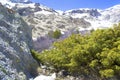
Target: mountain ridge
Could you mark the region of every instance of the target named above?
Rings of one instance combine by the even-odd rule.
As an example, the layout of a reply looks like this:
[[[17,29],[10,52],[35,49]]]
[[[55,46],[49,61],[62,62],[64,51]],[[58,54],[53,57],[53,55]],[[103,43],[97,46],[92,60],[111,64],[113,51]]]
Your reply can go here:
[[[46,6],[43,5],[39,3],[33,3],[35,2],[28,3],[24,3],[24,0],[23,1],[23,3],[19,3],[19,0],[18,3],[12,3],[11,1],[12,6],[9,8],[13,8],[12,9],[17,11],[25,20],[29,25],[29,26],[33,26],[31,27],[36,28],[34,32],[34,29],[33,30],[33,34],[35,31],[40,33],[35,33],[38,37],[42,34],[41,33],[46,34],[51,30],[55,29],[59,29],[61,30],[58,25],[63,25],[68,28],[62,29],[62,32],[68,31],[66,30],[69,28],[71,29],[75,28],[79,30],[79,31],[84,30],[99,29],[104,28],[102,29],[109,27],[113,26],[112,25],[117,23],[120,22],[120,18],[119,20],[120,14],[119,15],[120,8],[119,10],[120,5],[116,5],[112,7],[102,10],[93,8],[82,8],[69,10],[65,11],[55,10]],[[48,21],[48,17],[46,16],[51,16],[52,14],[53,18],[49,18],[52,24],[49,24],[49,27],[46,21]],[[91,24],[90,25],[84,28],[84,29],[80,27],[80,25],[83,26],[85,25],[83,24],[87,22]],[[84,20],[82,24],[82,25],[75,22],[76,20],[77,22],[77,18],[79,21],[79,19]],[[47,25],[49,28],[46,28],[46,23]],[[67,24],[67,22],[69,19],[70,21]],[[60,21],[64,23],[59,23]],[[41,17],[44,16],[45,16],[45,18]],[[27,0],[28,2],[30,1],[28,0]],[[7,5],[5,4],[4,4],[5,6]],[[40,22],[41,24],[41,25],[39,24]],[[45,31],[43,29],[44,27]],[[36,37],[32,37],[35,38],[36,38]],[[71,17],[71,21],[70,19]],[[54,22],[55,20],[55,24]],[[39,26],[39,30],[38,28]],[[34,36],[34,34],[32,35]],[[59,19],[56,19],[57,18]],[[75,18],[75,21],[74,20]],[[56,21],[57,20],[59,21]]]

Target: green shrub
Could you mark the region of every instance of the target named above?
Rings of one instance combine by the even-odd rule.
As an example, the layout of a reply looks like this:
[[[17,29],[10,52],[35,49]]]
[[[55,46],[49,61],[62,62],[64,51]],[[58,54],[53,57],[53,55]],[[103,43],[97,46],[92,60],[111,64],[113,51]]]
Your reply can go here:
[[[105,78],[109,77],[113,77],[114,73],[114,70],[110,69],[105,69],[107,70],[101,70],[100,73],[102,77],[107,77]]]
[[[83,35],[85,36],[78,34],[74,34],[62,41],[56,42],[53,44],[54,48],[50,50],[45,50],[38,55],[39,54],[33,54],[34,58],[35,58],[39,61],[48,66],[50,66],[54,67],[58,71],[63,69],[67,71],[72,75],[77,74],[77,75],[81,74],[92,75],[96,75],[103,78],[107,78],[112,77],[115,75],[120,76],[120,24],[112,28],[101,30],[98,29],[98,30],[92,32],[91,35]]]
[[[49,36],[56,39],[59,39],[61,35],[61,31],[59,30],[54,30],[56,31],[52,31],[48,33]]]

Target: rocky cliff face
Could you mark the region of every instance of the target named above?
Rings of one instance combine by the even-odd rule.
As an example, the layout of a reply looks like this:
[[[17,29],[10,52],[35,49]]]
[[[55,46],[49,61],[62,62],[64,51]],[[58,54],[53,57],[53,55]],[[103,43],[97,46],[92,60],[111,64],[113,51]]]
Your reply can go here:
[[[31,55],[30,50],[32,47],[32,36],[31,29],[15,12],[10,9],[8,9],[0,5],[0,80],[26,80],[30,77],[35,75],[36,71],[37,64],[34,59],[33,59]]]

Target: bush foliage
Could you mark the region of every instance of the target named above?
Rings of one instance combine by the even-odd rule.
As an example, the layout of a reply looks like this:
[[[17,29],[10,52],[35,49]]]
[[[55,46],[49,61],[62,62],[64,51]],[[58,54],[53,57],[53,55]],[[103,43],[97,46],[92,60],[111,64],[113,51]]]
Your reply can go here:
[[[61,35],[62,35],[60,30],[54,30],[56,31],[52,31],[48,32],[48,35],[53,38],[58,39],[59,39]]]
[[[116,25],[115,24],[113,28],[105,29],[99,29],[97,30],[92,32],[91,34],[87,35],[74,34],[62,41],[55,42],[54,45],[53,43],[54,48],[49,50],[45,50],[39,54],[34,52],[34,55],[37,60],[44,64],[48,66],[51,66],[58,70],[62,70],[63,69],[67,71],[71,74],[80,74],[95,75],[99,76],[103,78],[107,78],[112,77],[115,75],[116,75],[120,76],[120,24]],[[36,55],[38,56],[35,56]]]

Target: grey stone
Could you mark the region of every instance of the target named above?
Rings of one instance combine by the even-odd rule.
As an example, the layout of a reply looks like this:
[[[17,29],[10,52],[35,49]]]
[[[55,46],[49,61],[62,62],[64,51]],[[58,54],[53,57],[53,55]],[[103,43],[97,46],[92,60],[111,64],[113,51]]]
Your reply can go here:
[[[36,70],[37,68],[37,63],[33,58],[31,55],[30,50],[30,48],[31,50],[33,45],[32,36],[32,31],[30,27],[18,16],[14,16],[17,14],[15,13],[9,13],[8,9],[2,6],[0,6],[0,80],[28,80],[30,77],[38,75],[37,74]]]

